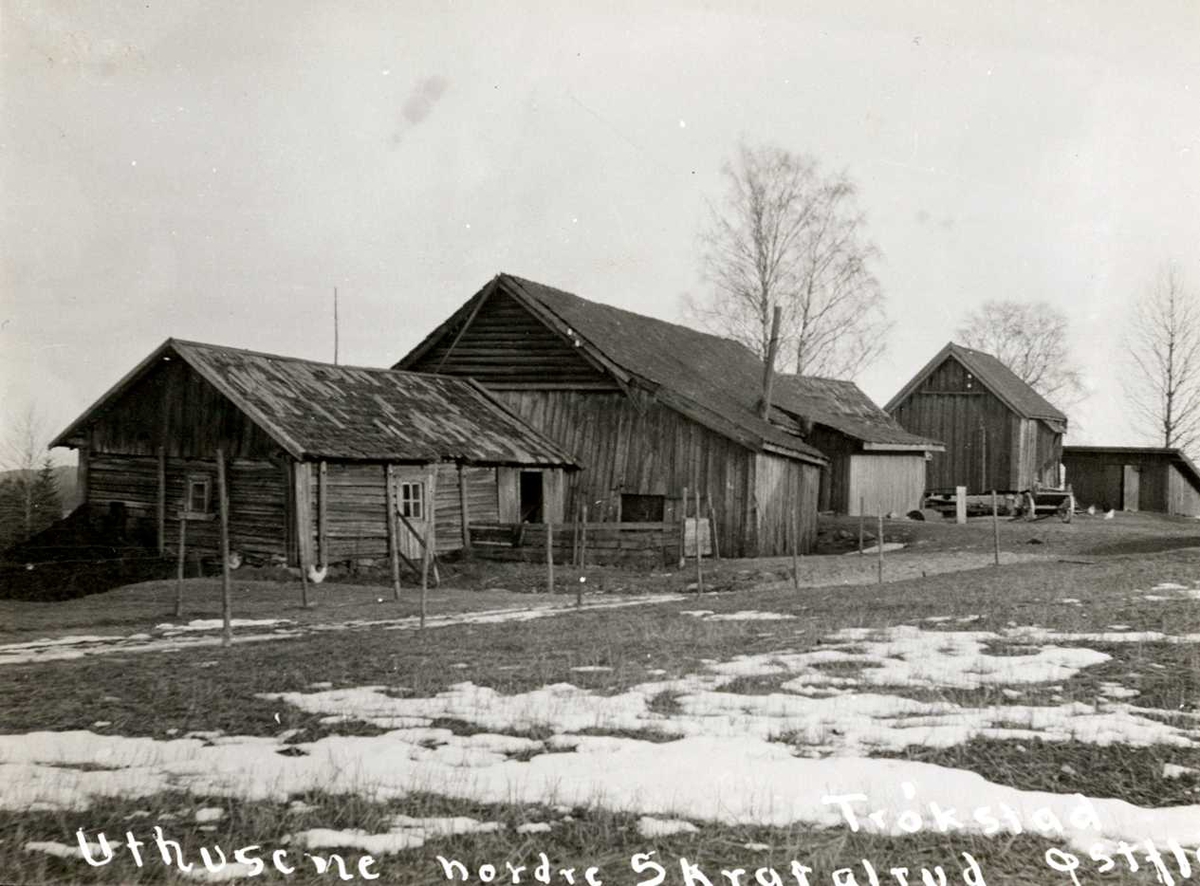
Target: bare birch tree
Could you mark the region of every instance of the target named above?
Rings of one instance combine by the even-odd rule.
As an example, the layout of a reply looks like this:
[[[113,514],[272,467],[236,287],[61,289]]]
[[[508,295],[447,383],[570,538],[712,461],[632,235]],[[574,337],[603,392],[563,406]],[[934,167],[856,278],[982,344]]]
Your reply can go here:
[[[1126,343],[1132,370],[1122,378],[1136,423],[1147,436],[1160,442],[1165,447],[1193,451],[1200,440],[1200,306],[1175,267],[1170,265],[1161,270],[1154,285],[1138,302]]]
[[[956,338],[967,346],[992,354],[1035,390],[1065,412],[1080,402],[1086,394],[1081,373],[1070,354],[1068,320],[1065,314],[1044,302],[994,301],[987,301],[977,310],[968,314],[956,332]]]
[[[706,328],[746,344],[762,358],[767,354],[774,306],[782,307],[779,359],[801,374],[853,378],[882,354],[888,327],[881,287],[870,267],[880,254],[866,234],[864,217],[856,205],[856,189],[844,174],[823,175],[814,159],[771,147],[741,146],[737,157],[722,169],[729,189],[722,205],[709,204],[710,217],[702,235],[704,276],[712,286],[707,298],[689,303],[689,312]]]

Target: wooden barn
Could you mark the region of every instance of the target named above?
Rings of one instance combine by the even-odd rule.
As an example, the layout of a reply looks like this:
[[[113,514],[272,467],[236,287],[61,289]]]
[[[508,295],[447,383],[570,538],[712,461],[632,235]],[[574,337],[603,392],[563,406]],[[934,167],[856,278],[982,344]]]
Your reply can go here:
[[[564,476],[576,467],[563,449],[530,427],[479,385],[467,380],[328,364],[171,339],[154,351],[50,444],[78,449],[80,493],[90,514],[162,551],[177,544],[184,516],[187,550],[219,553],[218,508],[219,468],[223,466],[229,506],[230,548],[250,560],[309,565],[389,556],[390,530],[402,555],[417,560],[431,519],[439,552],[463,547],[467,520],[518,520],[524,489],[538,486],[540,518],[562,520]],[[398,517],[389,531],[389,503]]]
[[[1200,472],[1183,451],[1176,448],[1088,446],[1065,446],[1062,451],[1067,483],[1071,485],[1079,506],[1093,506],[1103,510],[1147,511],[1200,517]]]
[[[907,432],[851,381],[792,375],[778,375],[775,381],[771,421],[798,433],[830,459],[829,465],[823,470],[819,495],[819,510],[852,515],[902,513],[921,507],[926,487],[926,464],[932,453],[945,451],[942,443]]]
[[[906,431],[943,441],[946,451],[933,454],[928,466],[927,485],[928,492],[953,492],[957,486],[965,486],[971,495],[993,490],[1009,492],[1025,491],[1037,483],[1048,488],[1059,486],[1062,440],[1067,428],[1067,417],[992,355],[950,342],[932,359],[884,407]]]
[[[683,517],[683,495],[699,491],[712,508],[720,553],[741,556],[787,554],[793,518],[797,521],[800,551],[808,551],[815,541],[820,472],[828,459],[799,436],[764,420],[760,413],[764,366],[751,351],[732,341],[595,302],[503,273],[490,282],[396,365],[403,370],[474,378],[530,424],[560,444],[583,469],[569,481],[565,505],[572,515],[586,502],[592,521],[676,521]]]

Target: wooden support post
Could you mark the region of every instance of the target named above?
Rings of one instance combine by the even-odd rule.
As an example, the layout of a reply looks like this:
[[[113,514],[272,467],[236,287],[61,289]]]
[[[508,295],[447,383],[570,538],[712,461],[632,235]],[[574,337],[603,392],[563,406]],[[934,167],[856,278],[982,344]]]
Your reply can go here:
[[[302,608],[306,609],[309,608],[308,591],[308,578],[307,569],[302,565],[300,569],[301,577],[301,602]]]
[[[464,556],[469,556],[471,552],[471,541],[469,529],[469,510],[467,489],[463,464],[459,463],[457,467],[460,504],[462,543]]]
[[[706,494],[708,516],[710,521],[710,535],[712,546],[712,554],[714,560],[719,560],[720,556],[718,536],[715,513],[715,510],[710,495]]]
[[[547,592],[552,595],[555,589],[554,584],[553,532],[553,528],[552,523],[546,522],[546,555],[547,577]]]
[[[427,614],[428,575],[436,544],[436,486],[437,466],[433,465],[427,470],[426,495],[426,528],[423,549],[419,627],[423,629],[425,625]]]
[[[159,557],[165,556],[166,548],[166,452],[165,446],[161,445],[158,448],[157,479],[157,542]]]
[[[956,524],[965,524],[967,520],[967,486],[957,486],[955,502],[956,506]]]
[[[790,507],[791,515],[790,523],[791,529],[791,544],[792,572],[794,589],[799,593],[800,585],[798,571],[798,552],[799,534],[797,517],[794,505]]]
[[[679,569],[685,568],[686,562],[686,534],[687,512],[689,504],[689,489],[685,486],[683,489],[682,502],[681,501],[682,512],[680,516],[681,536],[681,543],[679,559]]]
[[[877,551],[877,579],[879,584],[883,584],[884,546],[884,530],[883,515],[879,514],[877,518],[878,524]]]
[[[187,519],[186,511],[182,511],[179,517],[178,560],[177,569],[177,579],[175,609],[175,617],[180,618],[183,613],[183,586],[185,574],[185,556]]]
[[[701,513],[699,488],[697,487],[695,491],[695,507],[696,511],[695,532],[696,556],[697,580],[697,595],[703,594],[703,586],[702,551],[700,535],[700,513]]]
[[[217,479],[219,503],[220,529],[220,552],[222,564],[222,619],[223,623],[222,646],[229,646],[232,642],[231,609],[231,583],[229,561],[229,506],[224,451],[218,447],[216,454]]]
[[[864,552],[865,520],[865,497],[860,497],[859,529],[858,538],[858,552],[861,557]]]
[[[397,508],[394,477],[394,468],[393,464],[386,464],[385,472],[388,545],[394,601],[399,602],[401,598],[401,591],[399,560],[399,537],[397,521]]]
[[[998,510],[997,493],[993,489],[992,494],[993,538],[994,542],[994,555],[995,565],[1000,566],[1000,540],[998,516]]]
[[[327,508],[327,464],[325,460],[320,460],[318,471],[318,539],[321,569],[328,567]]]
[[[292,461],[293,496],[296,538],[296,549],[301,581],[301,608],[308,608],[308,569],[311,563],[312,528],[311,523],[311,489],[307,463]]]

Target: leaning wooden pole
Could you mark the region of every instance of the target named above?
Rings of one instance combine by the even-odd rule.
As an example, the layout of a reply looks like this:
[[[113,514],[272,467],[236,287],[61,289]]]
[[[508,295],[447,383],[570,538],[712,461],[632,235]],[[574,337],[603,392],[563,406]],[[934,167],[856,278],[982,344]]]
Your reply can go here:
[[[427,471],[426,494],[426,504],[427,512],[425,516],[427,522],[423,548],[421,597],[420,602],[420,616],[419,625],[422,630],[425,626],[427,615],[428,578],[430,566],[433,558],[436,542],[436,484],[437,468],[435,464]]]
[[[860,497],[858,545],[858,552],[861,557],[864,552],[865,520],[865,497]]]
[[[697,595],[703,594],[703,581],[702,550],[700,534],[700,516],[701,510],[699,489],[697,485],[695,492],[695,508],[696,512],[695,531],[696,560],[697,578]]]
[[[585,501],[581,507],[580,566],[581,575],[577,584],[576,607],[581,608],[583,604],[582,597],[583,589],[586,579],[588,505]]]
[[[681,506],[682,510],[680,518],[681,528],[681,543],[679,555],[679,569],[685,568],[686,562],[686,533],[687,513],[689,505],[689,488],[685,486],[683,489]]]
[[[394,469],[393,464],[386,464],[385,471],[388,547],[394,601],[399,602],[401,598],[401,592],[399,558],[399,537],[396,512],[397,512],[395,492]]]
[[[720,554],[718,533],[717,529],[715,511],[712,501],[711,496],[706,494],[707,509],[710,522],[710,535],[712,546],[712,554],[714,561],[720,560]]]
[[[185,573],[185,557],[187,517],[185,512],[180,513],[179,522],[179,529],[177,577],[175,608],[175,617],[180,618],[183,613],[183,592]]]
[[[216,460],[220,526],[220,548],[222,567],[222,616],[223,626],[222,645],[229,646],[232,642],[231,607],[231,582],[229,560],[229,506],[224,451],[219,447],[216,452]]]

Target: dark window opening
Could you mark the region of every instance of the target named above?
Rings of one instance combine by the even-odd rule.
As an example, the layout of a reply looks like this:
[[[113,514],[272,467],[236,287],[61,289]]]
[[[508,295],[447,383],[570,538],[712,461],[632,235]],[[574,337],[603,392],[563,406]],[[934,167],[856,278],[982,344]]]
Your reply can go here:
[[[204,515],[209,513],[210,505],[211,482],[208,476],[193,476],[188,478],[187,483],[186,512],[190,515]]]
[[[636,494],[621,494],[621,522],[639,523],[644,522],[663,522],[665,518],[665,496]]]
[[[527,523],[543,523],[543,474],[539,471],[521,471],[520,476],[520,500],[519,504],[520,512],[520,522]]]

